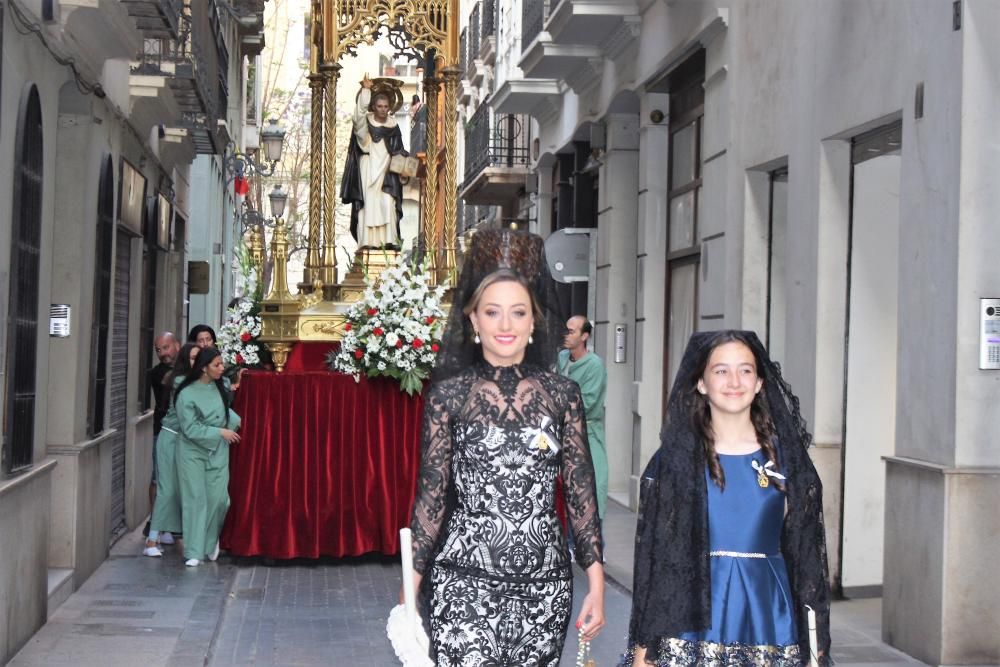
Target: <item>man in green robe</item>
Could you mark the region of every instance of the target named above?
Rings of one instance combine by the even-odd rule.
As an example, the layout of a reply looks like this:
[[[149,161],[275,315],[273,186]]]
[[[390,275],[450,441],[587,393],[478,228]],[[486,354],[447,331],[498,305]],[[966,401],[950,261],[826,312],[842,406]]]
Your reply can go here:
[[[558,368],[560,373],[574,380],[580,386],[586,417],[588,438],[595,474],[599,517],[604,517],[608,493],[608,464],[606,448],[604,423],[607,382],[607,372],[601,359],[586,348],[591,335],[592,325],[585,316],[575,315],[566,322],[567,332],[564,342],[564,349],[560,351],[558,358]]]

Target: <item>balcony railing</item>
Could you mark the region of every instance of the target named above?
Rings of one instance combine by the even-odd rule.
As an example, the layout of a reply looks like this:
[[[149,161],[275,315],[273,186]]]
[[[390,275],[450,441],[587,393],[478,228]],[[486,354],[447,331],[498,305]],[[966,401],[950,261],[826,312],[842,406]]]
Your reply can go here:
[[[481,16],[482,2],[476,2],[471,13],[469,25],[469,63],[479,58],[481,35]]]
[[[469,184],[487,167],[512,167],[528,166],[530,162],[530,124],[527,117],[518,115],[501,115],[494,117],[488,104],[482,104],[470,120],[466,128],[465,157],[465,185]]]
[[[496,0],[482,0],[481,32],[482,40],[486,40],[489,36],[494,36],[496,31],[496,22],[497,4]]]
[[[181,0],[120,0],[130,16],[135,20],[137,28],[146,38],[167,39],[177,39],[178,35],[181,12]]]
[[[460,67],[463,78],[469,79],[469,58],[467,29],[462,29],[460,36]]]
[[[218,119],[225,110],[227,91],[221,80],[222,66],[218,44],[218,38],[221,27],[205,3],[193,3],[182,18],[181,35],[176,44],[175,73],[169,82],[183,117],[182,126],[187,129],[199,153],[208,154],[219,154],[223,148]]]
[[[549,0],[523,0],[522,7],[522,50],[526,49],[532,43],[542,30],[548,13]]]
[[[466,204],[464,206],[462,220],[462,229],[466,230],[474,227],[478,218],[477,205]]]
[[[131,68],[131,74],[155,76],[172,76],[176,60],[175,51],[176,44],[168,39],[143,39],[143,51],[137,57]]]

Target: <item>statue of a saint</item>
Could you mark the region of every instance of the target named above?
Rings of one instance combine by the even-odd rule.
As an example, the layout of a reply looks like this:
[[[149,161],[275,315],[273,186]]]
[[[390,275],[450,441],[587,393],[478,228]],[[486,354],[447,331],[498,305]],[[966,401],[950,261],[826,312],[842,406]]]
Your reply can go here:
[[[391,112],[394,102],[393,88],[389,85],[380,86],[373,91],[374,83],[366,74],[362,82],[353,119],[353,129],[343,174],[340,194],[342,202],[352,204],[351,232],[361,248],[400,247],[399,221],[402,215],[402,185],[399,174],[389,170],[392,155],[408,155],[404,149],[401,132]]]

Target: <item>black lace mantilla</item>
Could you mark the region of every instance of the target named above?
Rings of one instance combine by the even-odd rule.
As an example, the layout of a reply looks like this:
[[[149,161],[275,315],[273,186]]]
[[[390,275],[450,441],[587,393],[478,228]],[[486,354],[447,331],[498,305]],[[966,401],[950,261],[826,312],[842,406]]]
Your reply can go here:
[[[635,553],[633,595],[629,646],[659,647],[684,632],[707,630],[711,620],[711,590],[704,448],[690,425],[690,409],[686,402],[700,352],[726,332],[701,332],[693,335],[682,360],[670,397],[659,449],[642,473]],[[813,442],[800,413],[798,400],[755,334],[751,332],[738,332],[764,366],[758,369],[774,430],[775,443],[782,473],[786,476],[786,513],[782,534],[782,552],[787,566],[797,620],[800,657],[809,655],[808,630],[804,616],[807,605],[816,611],[820,664],[829,664],[830,635],[829,630],[830,595],[822,504],[822,484],[806,448]],[[647,664],[658,664],[652,650],[647,653]]]
[[[414,567],[425,574],[431,565],[459,570],[467,575],[503,581],[541,581],[571,578],[563,530],[555,509],[557,478],[562,481],[567,510],[576,540],[576,558],[583,568],[601,560],[601,543],[593,470],[588,447],[583,406],[578,386],[571,380],[533,366],[492,367],[482,362],[460,374],[431,386],[425,400],[422,460],[411,524],[414,544]]]

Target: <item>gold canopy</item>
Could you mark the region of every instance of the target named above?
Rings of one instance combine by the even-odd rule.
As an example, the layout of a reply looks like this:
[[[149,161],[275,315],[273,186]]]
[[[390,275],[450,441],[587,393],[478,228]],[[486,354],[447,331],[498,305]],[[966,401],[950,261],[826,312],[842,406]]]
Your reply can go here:
[[[308,254],[300,295],[291,295],[287,289],[285,249],[277,245],[287,237],[280,219],[272,251],[275,262],[273,274],[280,289],[272,288],[262,305],[263,332],[260,338],[272,352],[277,369],[281,371],[292,345],[301,340],[340,340],[348,306],[361,295],[359,264],[365,264],[370,276],[385,266],[385,260],[369,263],[370,252],[358,251],[354,269],[341,285],[337,281],[335,233],[336,137],[336,98],[341,58],[363,44],[371,44],[390,29],[405,33],[410,47],[427,55],[429,75],[424,84],[425,103],[428,109],[427,152],[423,157],[426,174],[421,184],[421,222],[418,237],[425,243],[428,264],[441,279],[455,269],[457,237],[457,94],[459,79],[459,0],[312,0],[310,87],[312,95]],[[438,121],[443,118],[443,156],[438,135]],[[443,83],[443,100],[437,94]]]

